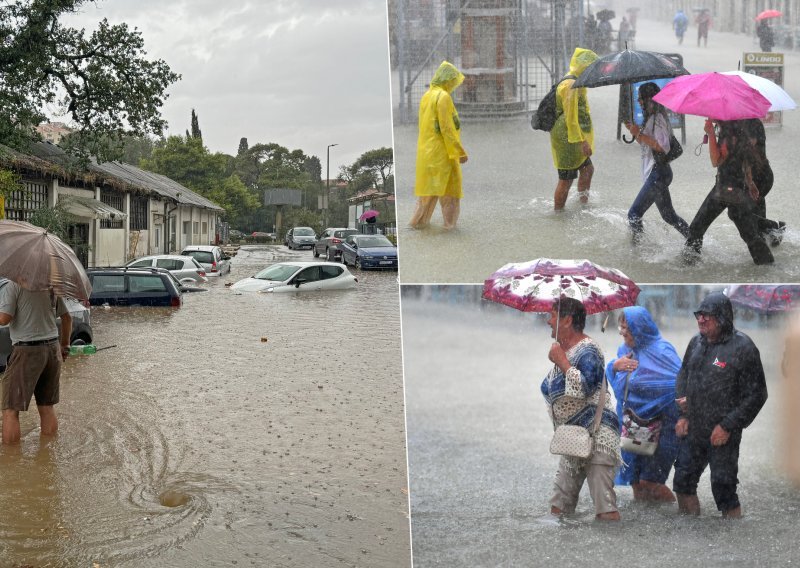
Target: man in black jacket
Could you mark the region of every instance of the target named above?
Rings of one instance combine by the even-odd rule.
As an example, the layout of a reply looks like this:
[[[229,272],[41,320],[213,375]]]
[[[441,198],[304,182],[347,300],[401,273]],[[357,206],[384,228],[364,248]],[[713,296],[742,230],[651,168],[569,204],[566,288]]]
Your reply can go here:
[[[752,423],[767,399],[766,381],[758,349],[749,337],[734,328],[732,305],[723,293],[711,293],[703,300],[695,313],[700,333],[693,337],[688,346],[676,382],[676,396],[682,414],[676,425],[676,433],[683,438],[675,466],[673,485],[677,498],[680,512],[699,515],[700,507],[696,491],[699,480],[706,466],[710,466],[712,492],[716,505],[724,517],[737,518],[741,516],[741,507],[737,496],[739,448],[743,429]]]

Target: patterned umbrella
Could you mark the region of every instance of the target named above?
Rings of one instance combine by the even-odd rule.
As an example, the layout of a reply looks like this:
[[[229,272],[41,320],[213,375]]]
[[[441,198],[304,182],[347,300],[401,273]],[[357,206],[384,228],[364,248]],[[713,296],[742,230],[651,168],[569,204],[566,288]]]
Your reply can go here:
[[[560,260],[541,258],[529,262],[507,264],[494,273],[485,281],[482,298],[504,304],[522,311],[535,312],[548,312],[553,309],[554,302],[562,297],[574,298],[582,302],[588,315],[634,305],[640,291],[639,287],[619,270],[601,267],[587,260]]]
[[[725,291],[731,302],[737,305],[749,308],[762,313],[771,313],[791,310],[800,307],[800,285],[782,284],[784,285],[736,285],[728,287]]]
[[[91,285],[83,267],[71,248],[53,234],[44,229],[25,222],[0,220],[0,275],[31,291],[39,291],[53,289],[56,295],[88,300],[91,293]]]

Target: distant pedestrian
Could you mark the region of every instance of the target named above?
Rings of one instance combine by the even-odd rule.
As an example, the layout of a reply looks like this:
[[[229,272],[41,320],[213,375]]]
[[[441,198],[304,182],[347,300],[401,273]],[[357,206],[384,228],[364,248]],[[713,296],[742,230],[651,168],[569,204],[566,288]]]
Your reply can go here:
[[[689,20],[683,10],[679,9],[676,13],[673,19],[673,26],[676,35],[678,39],[678,43],[681,44],[683,43],[684,35],[688,27]]]
[[[59,402],[59,385],[62,362],[68,356],[72,320],[62,297],[53,297],[49,291],[28,291],[12,281],[5,281],[0,287],[0,325],[8,325],[12,346],[6,370],[2,378],[2,443],[7,444],[17,444],[21,440],[19,412],[28,410],[31,398],[35,396],[43,435],[55,435],[59,426],[53,405]],[[57,325],[56,316],[61,317],[61,329]]]
[[[676,398],[682,413],[676,424],[676,433],[685,440],[680,444],[673,480],[673,489],[677,496],[679,511],[685,514],[700,515],[700,505],[696,488],[704,471],[709,466],[712,493],[718,510],[727,518],[741,518],[741,507],[737,492],[739,451],[743,430],[753,422],[767,399],[767,387],[759,350],[749,337],[734,328],[733,311],[730,301],[724,294],[718,292],[707,295],[695,312],[699,333],[692,338],[686,350],[676,383]]]
[[[593,151],[593,129],[586,88],[572,89],[575,80],[598,57],[593,51],[577,47],[572,56],[568,75],[559,84],[556,91],[556,101],[557,119],[550,133],[551,147],[554,165],[558,172],[558,181],[554,196],[554,210],[559,211],[564,209],[573,180],[578,179],[578,193],[581,203],[587,204],[594,170],[591,159]]]
[[[631,29],[630,25],[626,17],[623,16],[621,21],[619,25],[618,34],[618,50],[621,51],[627,49],[627,42]]]
[[[697,44],[699,48],[702,39],[706,48],[707,46],[709,28],[712,26],[712,19],[708,9],[702,9],[696,18],[695,22],[697,26],[698,30]]]
[[[555,426],[567,423],[592,428],[603,382],[605,365],[602,351],[597,343],[584,333],[586,310],[581,302],[572,298],[563,297],[555,301],[548,321],[555,342],[551,345],[548,357],[554,366],[540,386]],[[606,392],[600,425],[593,437],[593,447],[591,457],[584,459],[568,456],[561,456],[551,499],[551,514],[558,515],[574,513],[582,486],[586,481],[595,507],[596,519],[620,521],[614,489],[614,470],[621,462],[619,447],[619,422],[612,401]]]
[[[464,81],[464,75],[451,63],[444,60],[436,71],[428,89],[420,101],[419,118],[419,131],[416,166],[415,194],[418,198],[415,211],[409,223],[412,228],[423,228],[428,226],[436,205],[440,200],[445,230],[455,229],[460,211],[460,201],[463,196],[461,164],[466,163],[469,158],[461,143],[460,136],[461,124],[451,94]]]
[[[771,52],[775,44],[775,40],[773,28],[769,24],[766,19],[762,19],[757,26],[756,32],[759,39],[760,47],[762,52]]]
[[[746,244],[755,264],[768,264],[774,262],[774,258],[763,236],[759,231],[757,219],[754,213],[759,196],[759,190],[753,179],[753,172],[760,167],[762,160],[751,142],[741,121],[719,121],[719,138],[715,136],[714,124],[708,118],[705,123],[705,131],[709,138],[709,153],[712,166],[717,168],[716,183],[701,205],[689,227],[689,232],[684,250],[684,258],[689,264],[697,261],[701,253],[704,235],[715,219],[727,208],[729,216]]]
[[[636,124],[628,122],[626,126],[641,147],[643,185],[628,212],[628,220],[633,234],[634,242],[638,242],[643,233],[642,216],[655,203],[663,220],[675,228],[684,238],[688,236],[688,223],[676,213],[672,204],[669,188],[673,178],[673,174],[670,164],[658,156],[669,151],[672,131],[670,122],[665,108],[652,99],[661,90],[654,82],[647,82],[640,86],[638,99],[644,115],[644,123],[641,128]]]

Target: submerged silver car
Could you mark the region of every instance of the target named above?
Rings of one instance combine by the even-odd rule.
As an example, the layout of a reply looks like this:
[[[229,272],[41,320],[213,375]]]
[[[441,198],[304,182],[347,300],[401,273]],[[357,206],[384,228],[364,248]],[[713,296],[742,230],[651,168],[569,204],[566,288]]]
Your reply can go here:
[[[171,255],[153,255],[136,259],[124,265],[127,267],[148,268],[153,267],[166,269],[176,277],[179,282],[184,283],[205,283],[209,281],[206,275],[205,269],[193,256]]]
[[[230,272],[231,268],[230,261],[231,257],[225,254],[219,246],[209,245],[191,245],[184,247],[180,254],[186,256],[190,256],[197,260],[199,264],[205,268],[206,276],[220,276]]]

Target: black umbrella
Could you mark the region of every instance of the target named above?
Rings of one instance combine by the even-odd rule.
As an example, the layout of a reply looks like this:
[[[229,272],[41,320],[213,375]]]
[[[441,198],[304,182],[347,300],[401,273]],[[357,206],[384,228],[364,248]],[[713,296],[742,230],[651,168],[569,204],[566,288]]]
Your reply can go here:
[[[633,116],[633,101],[632,84],[643,81],[662,78],[671,78],[691,74],[684,67],[674,60],[661,53],[627,49],[623,51],[611,53],[601,57],[588,66],[573,84],[572,88],[589,87],[596,87],[619,84],[628,86],[631,105],[631,116]],[[628,141],[623,135],[623,141],[630,143],[634,140]]]
[[[615,11],[608,9],[604,9],[596,12],[596,19],[601,21],[606,20],[610,20],[615,18]]]

